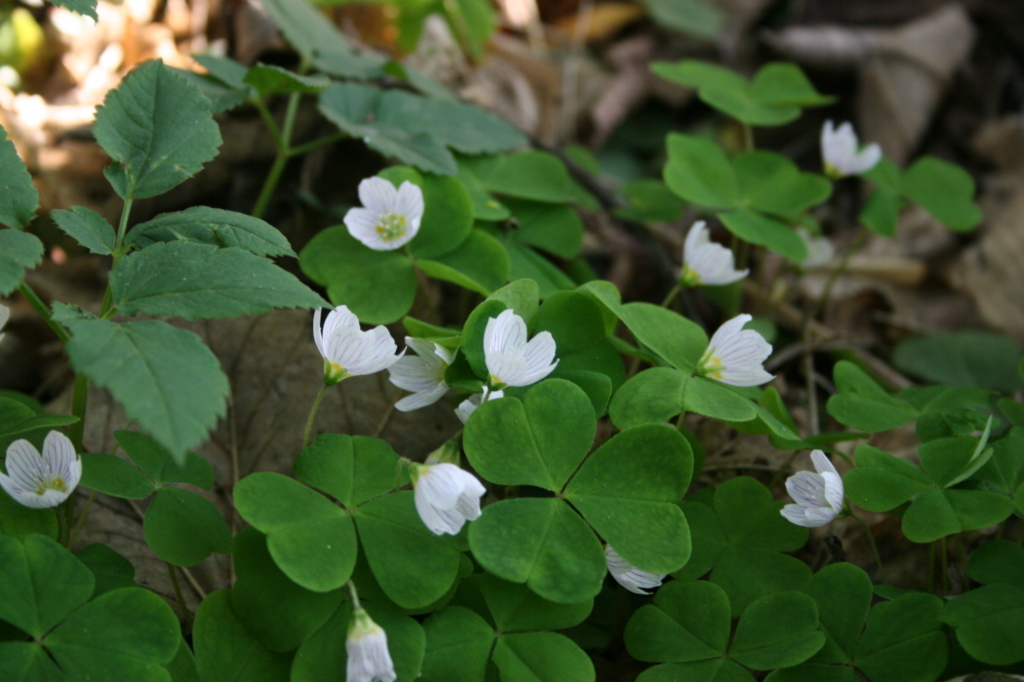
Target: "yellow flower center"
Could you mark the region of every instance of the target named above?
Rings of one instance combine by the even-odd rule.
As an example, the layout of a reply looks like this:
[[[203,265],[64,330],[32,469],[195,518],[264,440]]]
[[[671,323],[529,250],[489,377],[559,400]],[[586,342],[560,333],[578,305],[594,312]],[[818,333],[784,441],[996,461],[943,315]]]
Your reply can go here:
[[[49,481],[50,482],[43,481],[39,484],[35,491],[36,494],[41,496],[49,489],[55,490],[62,493],[68,492],[66,484],[61,477],[56,477]]]
[[[715,348],[709,347],[697,364],[698,374],[720,380],[724,377],[723,372],[725,367],[720,358],[713,354]]]
[[[383,241],[388,242],[399,239],[404,236],[407,230],[407,222],[405,216],[392,213],[385,213],[380,218],[378,223],[375,228],[377,233]]]
[[[327,385],[333,385],[338,383],[344,379],[350,376],[345,368],[336,363],[330,362],[325,359],[324,362],[324,380]]]
[[[685,265],[680,276],[680,282],[685,286],[695,286],[701,284],[701,278],[699,274],[689,266]]]

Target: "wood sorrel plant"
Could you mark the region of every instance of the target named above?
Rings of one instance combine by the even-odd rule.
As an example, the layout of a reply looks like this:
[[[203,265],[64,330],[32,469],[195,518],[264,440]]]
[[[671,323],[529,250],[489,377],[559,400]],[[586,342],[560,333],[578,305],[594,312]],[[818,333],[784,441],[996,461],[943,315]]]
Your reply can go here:
[[[0,295],[19,289],[63,340],[76,377],[72,415],[50,415],[25,396],[0,396],[0,444],[7,453],[0,495],[0,680],[258,681],[593,682],[593,657],[624,649],[648,667],[639,680],[921,682],[1024,661],[1024,550],[1015,542],[966,534],[1024,515],[1024,406],[992,390],[937,385],[891,393],[855,362],[836,362],[827,413],[848,431],[802,436],[763,366],[772,346],[734,310],[713,335],[672,308],[683,286],[733,286],[748,275],[749,245],[805,264],[818,226],[808,211],[828,200],[833,183],[776,153],[753,149],[750,127],[780,125],[827,101],[793,64],[769,63],[750,80],[705,62],[654,65],[657,74],[695,88],[705,102],[745,126],[749,148],[731,156],[705,137],[670,134],[664,179],[624,190],[630,204],[616,212],[638,222],[661,220],[678,195],[721,223],[738,239],[735,253],[713,243],[701,222],[690,229],[677,282],[660,305],[623,301],[613,283],[579,275],[582,224],[573,207],[599,208],[556,155],[523,150],[524,136],[479,110],[456,102],[401,64],[359,55],[303,0],[268,0],[263,4],[303,58],[299,72],[202,56],[210,75],[183,74],[154,61],[137,66],[97,111],[94,132],[112,160],[106,176],[126,204],[116,228],[85,207],[51,214],[59,227],[91,252],[111,258],[110,284],[99,312],[46,304],[21,279],[42,260],[43,244],[24,228],[34,217],[39,198],[10,141],[0,140]],[[216,358],[196,335],[156,318],[206,319],[263,313],[276,308],[316,309],[311,340],[324,356],[323,392],[350,376],[388,370],[393,383],[411,393],[397,405],[407,411],[452,398],[466,427],[423,463],[408,461],[379,438],[329,432],[296,445],[293,474],[255,472],[234,485],[230,498],[245,527],[233,535],[217,507],[185,486],[210,490],[214,469],[195,449],[224,412],[228,384]],[[296,256],[281,233],[260,218],[199,206],[131,225],[132,202],[169,191],[214,157],[221,139],[212,114],[247,101],[262,113],[277,144],[277,157],[253,212],[258,217],[269,205],[288,159],[349,135],[399,163],[363,182],[362,206],[312,240],[299,257],[303,273],[326,290],[327,301],[269,259]],[[95,493],[148,502],[143,529],[149,548],[172,568],[196,565],[213,553],[231,553],[234,584],[207,596],[183,626],[165,601],[134,584],[132,565],[103,544],[74,551],[76,484]],[[893,235],[901,206],[915,201],[953,230],[969,230],[980,220],[969,175],[946,162],[924,157],[904,172],[830,123],[823,138],[827,175],[860,174],[875,184],[859,220],[878,235]],[[934,547],[927,592],[873,582],[868,571],[840,560],[817,571],[790,554],[808,543],[809,530],[853,513],[854,507],[898,516],[905,539]],[[744,476],[694,489],[704,449],[682,420],[690,412],[766,438],[779,450],[813,451],[817,473],[798,472],[786,484],[795,501],[785,509],[778,487]],[[114,434],[125,456],[87,452],[82,438],[89,382],[107,388],[139,429]],[[460,320],[410,318],[418,287],[432,278],[452,283],[483,299]],[[916,423],[920,466],[863,443],[842,477],[835,444]],[[297,106],[312,95],[339,133],[297,146],[292,137]],[[289,100],[279,126],[266,99],[283,94]],[[407,335],[403,352],[385,326],[400,319]],[[385,75],[422,94],[380,86]]]

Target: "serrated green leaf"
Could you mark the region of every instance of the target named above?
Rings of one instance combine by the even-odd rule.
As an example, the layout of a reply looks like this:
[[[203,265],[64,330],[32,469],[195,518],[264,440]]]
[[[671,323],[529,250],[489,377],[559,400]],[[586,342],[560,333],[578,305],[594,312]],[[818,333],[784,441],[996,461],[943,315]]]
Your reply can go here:
[[[379,88],[352,83],[334,83],[320,94],[319,103],[320,111],[344,132],[364,141],[367,145],[385,155],[422,170],[443,175],[454,175],[457,171],[455,160],[447,148],[432,136],[419,130],[410,131],[394,124],[379,120],[383,94]]]
[[[236,212],[202,206],[196,206],[182,211],[161,214],[151,220],[134,226],[127,234],[124,242],[143,248],[156,243],[181,240],[223,247],[238,247],[259,256],[296,256],[287,239],[281,232],[261,219]]]
[[[213,119],[209,101],[197,89],[156,59],[137,66],[115,89],[110,91],[97,111],[93,130],[96,140],[122,169],[106,173],[121,198],[142,198],[162,194],[198,172],[204,164],[215,156],[221,143],[219,128]]]
[[[199,444],[225,411],[225,400],[229,387],[218,360],[195,334],[156,320],[116,323],[100,319],[84,319],[69,315],[61,319],[71,330],[74,338],[65,346],[73,366],[99,386],[108,388],[116,399],[122,403],[129,418],[137,421],[180,462],[184,462],[186,450]]]
[[[316,94],[320,92],[330,84],[330,80],[322,76],[305,76],[294,73],[275,65],[269,65],[257,62],[245,75],[244,82],[253,88],[261,98],[276,94],[289,93]]]
[[[156,244],[121,259],[110,273],[112,299],[122,315],[131,316],[140,313],[181,317],[190,320],[265,313],[276,308],[311,308],[330,307],[328,303],[289,273],[268,260],[236,247],[218,248],[209,245],[180,241]]]
[[[329,299],[337,305],[344,304],[365,324],[388,324],[399,319],[409,311],[415,298],[416,288],[416,276],[413,264],[404,254],[393,251],[374,251],[364,246],[350,235],[346,227],[338,226],[321,231],[300,253],[300,265],[304,273],[315,282],[326,287]]]
[[[94,20],[98,20],[96,9],[97,4],[96,0],[53,0],[53,4],[67,9],[82,15],[90,17]]]
[[[50,216],[61,230],[67,234],[92,253],[103,255],[109,255],[113,253],[116,237],[113,229],[106,219],[90,209],[79,206],[73,206],[70,211],[60,210],[51,212]]]
[[[338,77],[364,79],[376,77],[383,74],[382,69],[385,60],[356,54],[348,41],[337,28],[305,0],[267,0],[264,9],[294,48],[321,71]]]
[[[166,487],[159,490],[147,509],[143,527],[146,542],[158,556],[172,564],[185,567],[192,566],[202,561],[213,552],[228,553],[231,548],[231,533],[219,510],[208,500],[194,493],[171,487]]]
[[[18,287],[24,275],[24,270],[33,268],[41,262],[43,254],[43,244],[35,235],[13,229],[0,230],[0,294],[5,296]]]
[[[389,90],[382,96],[379,114],[381,120],[395,126],[429,134],[443,144],[463,154],[493,154],[524,146],[529,142],[525,135],[495,116],[477,107],[451,100],[427,99],[397,90]]]
[[[39,196],[25,165],[20,158],[14,145],[8,138],[6,130],[0,127],[0,186],[0,223],[17,228],[21,228],[28,224],[35,216],[35,212],[39,206]],[[4,253],[5,248],[0,248],[0,253]]]

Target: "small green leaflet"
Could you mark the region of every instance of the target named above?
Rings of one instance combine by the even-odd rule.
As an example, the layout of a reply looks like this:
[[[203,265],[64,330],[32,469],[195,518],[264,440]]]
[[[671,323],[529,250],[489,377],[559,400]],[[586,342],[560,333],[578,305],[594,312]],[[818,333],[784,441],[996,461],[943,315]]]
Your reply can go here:
[[[179,241],[157,244],[123,258],[115,267],[110,276],[113,300],[121,314],[128,316],[141,312],[194,319],[217,318],[268,312],[275,308],[299,307],[306,308],[329,307],[328,303],[293,276],[268,260],[234,247],[220,249],[207,245]]]
[[[44,249],[43,245],[35,235],[17,230],[12,229],[0,230],[0,295],[5,295],[17,288],[23,276],[24,270],[35,267],[42,259]]]
[[[142,198],[162,194],[198,172],[206,162],[214,157],[221,142],[219,129],[212,117],[210,101],[194,86],[158,60],[146,62],[134,69],[119,86],[108,94],[96,115],[94,129],[95,138],[116,163],[108,168],[105,174],[121,198]]]
[[[128,233],[124,241],[140,248],[159,242],[167,242],[179,240],[209,244],[221,247],[239,247],[259,256],[296,256],[285,236],[273,226],[260,219],[237,212],[201,206],[196,206],[182,211],[161,214],[146,222],[136,225]]]
[[[115,323],[107,320],[83,318],[68,306],[56,304],[56,317],[71,330],[73,337],[66,347],[74,369],[83,373],[99,386],[106,387],[123,406],[129,418],[136,420],[182,464],[188,450],[202,442],[219,417],[224,415],[229,385],[218,360],[195,334],[156,320]]]
[[[24,164],[18,155],[14,145],[7,137],[5,130],[0,126],[0,223],[13,227],[24,227],[32,220],[39,205],[38,193]],[[5,251],[0,248],[0,254]]]
[[[80,206],[73,206],[70,211],[62,210],[53,211],[50,216],[61,230],[91,252],[100,255],[109,255],[113,253],[115,246],[116,236],[112,227],[107,220],[94,211]]]
[[[68,9],[72,11],[89,17],[95,20],[99,20],[96,10],[97,0],[52,0],[53,4]]]

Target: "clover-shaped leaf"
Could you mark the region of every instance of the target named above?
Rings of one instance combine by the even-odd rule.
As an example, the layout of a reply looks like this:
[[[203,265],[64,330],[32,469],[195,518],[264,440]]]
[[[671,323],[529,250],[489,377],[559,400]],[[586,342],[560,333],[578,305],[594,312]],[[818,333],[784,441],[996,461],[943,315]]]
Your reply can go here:
[[[935,680],[946,666],[947,646],[940,619],[942,601],[933,595],[910,592],[871,608],[873,595],[871,581],[864,571],[849,563],[838,563],[829,566],[813,576],[803,589],[817,604],[821,627],[827,639],[825,646],[805,663],[773,672],[767,679],[771,682],[850,681],[860,679],[858,672],[874,682],[929,682]]]
[[[288,678],[290,655],[270,651],[249,630],[236,614],[232,606],[231,590],[218,590],[208,595],[196,610],[193,634],[196,666],[201,680],[245,680],[253,682],[277,682]]]
[[[841,423],[851,428],[871,432],[876,432],[889,430],[914,420],[920,414],[912,405],[891,395],[860,368],[848,361],[839,361],[834,368],[834,381],[839,392],[831,397],[827,404],[828,412]]]
[[[5,642],[0,645],[0,672],[5,680],[64,679],[59,670],[73,679],[130,679],[142,682],[164,682],[168,677],[162,666],[169,663],[176,653],[180,637],[178,620],[165,602],[153,593],[136,587],[128,587],[106,591],[93,599],[95,580],[92,571],[65,549],[45,536],[29,535],[22,541],[0,535],[0,618],[32,635],[34,642]]]
[[[728,596],[735,616],[759,597],[781,591],[799,589],[810,576],[810,569],[802,561],[780,553],[797,549],[806,542],[808,531],[785,520],[779,513],[783,502],[774,500],[765,485],[749,477],[737,477],[717,487],[711,506],[694,502],[686,502],[681,505],[690,527],[692,551],[688,564],[672,575],[682,579],[695,579],[711,571],[710,580],[723,588]]]
[[[703,581],[676,581],[662,587],[655,596],[653,603],[644,606],[634,613],[626,627],[625,638],[628,651],[639,660],[661,664],[644,672],[638,679],[646,682],[674,679],[748,681],[754,679],[747,669],[768,670],[800,664],[815,654],[825,644],[825,635],[818,630],[818,612],[814,601],[806,595],[796,592],[783,592],[759,598],[743,610],[730,643],[732,608],[724,591],[714,583]]]

